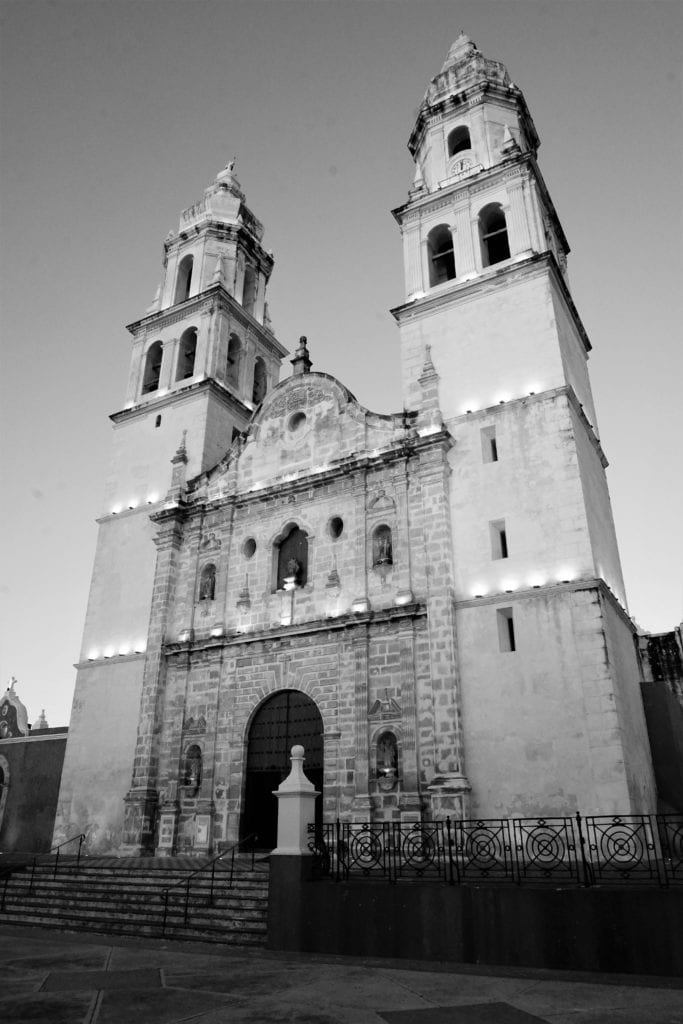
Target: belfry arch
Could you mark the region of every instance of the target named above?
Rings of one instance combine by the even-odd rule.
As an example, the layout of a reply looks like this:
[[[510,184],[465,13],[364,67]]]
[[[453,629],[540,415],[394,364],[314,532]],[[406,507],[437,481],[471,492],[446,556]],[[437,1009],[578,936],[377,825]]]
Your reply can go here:
[[[246,765],[241,830],[242,839],[256,833],[260,848],[274,848],[277,841],[277,798],[272,794],[289,773],[291,747],[296,744],[303,745],[305,753],[304,771],[321,796],[316,799],[316,822],[322,822],[322,802],[324,759],[324,729],[322,716],[315,702],[302,691],[288,689],[278,691],[263,701],[252,718],[246,738]]]

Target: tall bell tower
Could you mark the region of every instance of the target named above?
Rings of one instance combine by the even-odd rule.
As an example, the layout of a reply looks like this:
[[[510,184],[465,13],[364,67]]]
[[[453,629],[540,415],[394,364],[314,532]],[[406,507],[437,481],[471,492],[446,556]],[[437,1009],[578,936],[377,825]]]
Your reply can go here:
[[[90,850],[115,848],[118,844],[136,740],[156,556],[150,513],[162,508],[168,492],[182,479],[193,477],[217,464],[266,394],[278,382],[281,362],[287,352],[274,335],[267,311],[266,288],[275,261],[263,244],[263,227],[246,204],[232,161],[206,190],[200,200],[181,213],[178,229],[164,239],[163,281],[146,315],[128,327],[133,343],[124,407],[113,415],[113,445],[102,510],[60,792],[55,835],[60,840],[82,830],[88,834]]]
[[[455,603],[465,754],[475,816],[653,810],[655,794],[631,622],[628,615],[601,445],[587,367],[591,346],[570,293],[567,274],[568,244],[537,162],[539,138],[523,96],[502,64],[488,59],[462,34],[427,89],[408,143],[416,168],[407,203],[394,211],[403,239],[406,301],[393,312],[399,326],[404,400],[408,409],[419,407],[421,371],[429,359],[439,377],[439,406],[455,442],[451,456],[450,500],[455,562]]]

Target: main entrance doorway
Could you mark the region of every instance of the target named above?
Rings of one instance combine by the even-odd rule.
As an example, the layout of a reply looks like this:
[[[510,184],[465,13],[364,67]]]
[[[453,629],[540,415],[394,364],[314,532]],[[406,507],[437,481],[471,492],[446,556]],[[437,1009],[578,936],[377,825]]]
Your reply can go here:
[[[241,833],[243,838],[256,833],[260,848],[274,848],[277,841],[277,798],[272,794],[288,774],[291,766],[290,755],[292,745],[301,744],[305,751],[304,771],[316,790],[322,794],[324,758],[323,720],[314,701],[299,691],[283,690],[275,694],[263,703],[254,717],[249,733],[247,755],[245,799]],[[316,823],[322,822],[322,796],[316,799]]]

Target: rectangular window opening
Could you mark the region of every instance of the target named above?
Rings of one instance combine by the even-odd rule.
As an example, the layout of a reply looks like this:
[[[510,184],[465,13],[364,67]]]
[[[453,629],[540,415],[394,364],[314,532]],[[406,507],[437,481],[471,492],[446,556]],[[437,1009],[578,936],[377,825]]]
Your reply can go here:
[[[514,652],[516,649],[514,625],[512,608],[509,607],[496,610],[499,642],[499,650],[502,652]]]
[[[491,521],[489,524],[491,543],[492,560],[508,558],[508,545],[505,520]]]
[[[482,458],[484,463],[497,462],[499,457],[496,435],[496,428],[492,426],[486,428],[482,428],[480,432],[481,434]]]

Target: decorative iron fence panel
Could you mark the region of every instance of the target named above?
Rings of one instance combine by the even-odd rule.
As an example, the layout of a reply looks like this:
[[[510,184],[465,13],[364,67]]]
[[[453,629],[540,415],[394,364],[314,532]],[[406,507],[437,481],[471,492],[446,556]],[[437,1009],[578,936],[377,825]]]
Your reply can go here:
[[[382,822],[372,823],[339,822],[309,827],[309,848],[313,856],[313,876],[338,880],[380,878],[392,883],[419,879],[458,884],[486,881],[507,884],[605,885],[622,884],[654,884],[664,886],[683,884],[683,815],[649,815],[577,816],[569,817],[427,821],[419,823]]]
[[[588,816],[583,819],[587,865],[591,883],[662,882],[660,866],[661,860],[656,841],[656,832],[648,815],[617,815],[613,816]]]
[[[581,883],[585,878],[582,860],[581,843],[577,841],[575,823],[572,818],[540,818],[536,819],[513,819],[513,829],[518,876],[519,880]]]
[[[667,884],[678,883],[683,883],[683,814],[675,815],[657,815],[657,829],[662,856],[662,864]]]
[[[490,819],[488,820],[465,820],[448,823],[455,833],[454,855],[455,867],[455,876],[458,882],[478,879],[504,881],[515,881],[514,852],[510,829],[510,822],[505,819]]]

